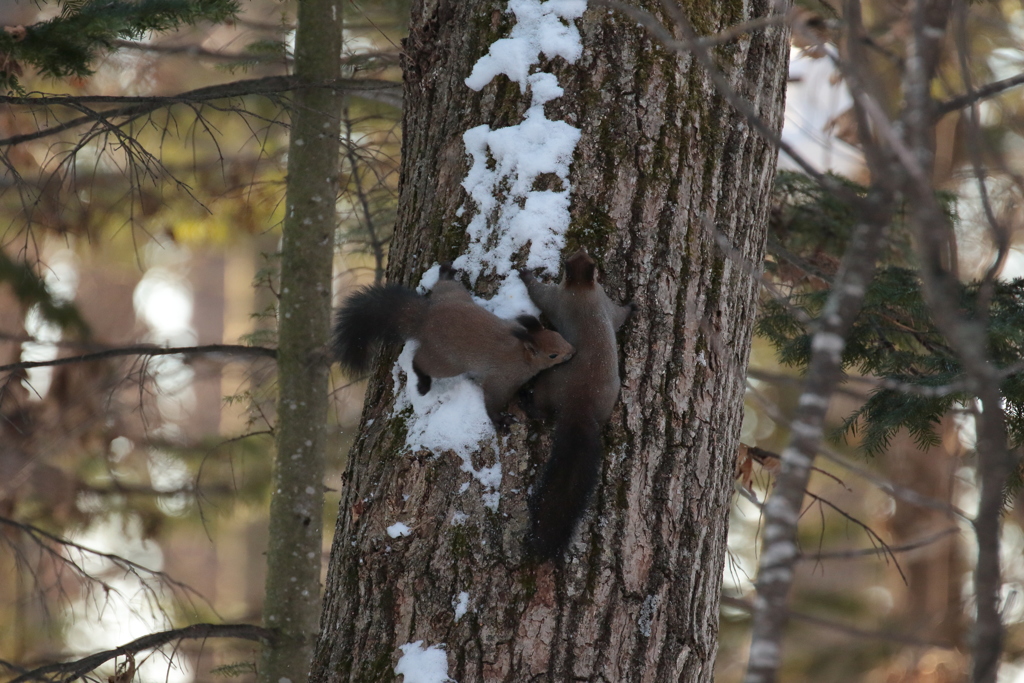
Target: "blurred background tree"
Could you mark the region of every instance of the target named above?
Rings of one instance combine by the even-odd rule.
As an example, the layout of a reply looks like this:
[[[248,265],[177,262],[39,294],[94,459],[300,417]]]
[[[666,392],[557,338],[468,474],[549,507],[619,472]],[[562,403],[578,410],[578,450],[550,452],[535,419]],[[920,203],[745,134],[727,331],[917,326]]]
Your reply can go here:
[[[921,295],[915,238],[897,209],[876,277],[842,355],[845,381],[829,409],[830,440],[811,477],[800,527],[800,549],[780,678],[789,681],[970,681],[970,627],[975,615],[973,575],[978,550],[971,522],[978,510],[976,401],[950,343],[936,330]],[[948,33],[942,38],[931,96],[935,98],[932,184],[955,229],[944,246],[944,260],[963,285],[959,304],[968,317],[988,322],[989,357],[1005,372],[1001,392],[1012,454],[1019,458],[1021,280],[1024,264],[1019,251],[1022,200],[1018,148],[1021,140],[1022,18],[1020,6],[1003,3],[952,3]],[[726,573],[727,595],[751,597],[761,513],[750,501],[763,501],[798,409],[799,384],[791,372],[805,369],[809,350],[808,326],[800,311],[815,315],[828,292],[856,216],[838,197],[801,173],[779,172],[759,330],[762,335],[752,354],[744,442],[770,452],[755,455],[768,469],[753,465],[755,498],[738,498],[734,512],[732,569]],[[854,70],[874,76],[858,86],[892,117],[902,108],[914,9],[920,2],[869,2],[843,4],[804,2],[789,16],[795,33],[785,139],[816,167],[865,184],[870,178],[849,82],[836,64],[850,65],[856,40],[864,59]],[[1021,588],[1024,577],[1018,498],[1019,468],[1005,492],[1006,515],[1002,518],[1002,620],[1007,632],[998,681],[1023,681]],[[726,598],[718,681],[741,680],[749,605]],[[848,8],[863,12],[864,38],[849,38]],[[797,169],[781,154],[780,167]]]
[[[139,2],[6,3],[0,10],[0,75],[9,94],[0,99],[0,203],[3,220],[0,267],[0,365],[42,363],[43,367],[9,369],[0,376],[0,528],[0,658],[9,664],[4,679],[36,665],[112,647],[150,633],[204,621],[259,622],[263,600],[270,457],[273,452],[277,284],[289,122],[294,6],[277,2],[146,0]],[[345,238],[335,260],[339,287],[373,279],[386,253],[397,181],[400,103],[396,54],[407,12],[402,2],[348,8],[339,92],[345,90],[339,201],[340,232]],[[219,666],[225,675],[252,675],[256,643],[187,641],[137,660],[145,679],[204,680]],[[334,383],[327,486],[336,491],[346,436],[360,409],[361,388]],[[97,359],[50,367],[53,360],[84,355]],[[168,345],[192,350],[168,356],[154,349]],[[333,521],[337,495],[324,512]]]

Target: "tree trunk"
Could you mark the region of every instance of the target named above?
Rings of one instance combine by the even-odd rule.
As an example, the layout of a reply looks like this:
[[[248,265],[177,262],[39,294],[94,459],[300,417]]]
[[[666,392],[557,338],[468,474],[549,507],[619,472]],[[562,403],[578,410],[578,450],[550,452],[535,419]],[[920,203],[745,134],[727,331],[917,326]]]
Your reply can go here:
[[[671,56],[631,20],[593,8],[578,21],[584,52],[574,66],[558,58],[539,66],[556,74],[566,93],[546,106],[547,118],[564,120],[582,131],[571,166],[572,202],[568,247],[585,246],[599,262],[606,291],[617,301],[633,300],[639,308],[619,334],[623,384],[619,404],[603,434],[604,456],[598,491],[563,563],[535,565],[525,559],[526,495],[549,451],[550,425],[525,420],[515,425],[498,453],[485,449],[473,456],[476,467],[501,462],[500,504],[495,512],[484,505],[479,484],[462,471],[459,457],[407,452],[402,418],[393,418],[392,353],[384,354],[369,385],[360,436],[351,454],[328,575],[322,629],[311,676],[318,681],[388,681],[405,643],[446,646],[449,676],[458,681],[710,681],[717,644],[719,594],[749,346],[776,153],[713,91],[708,78],[689,55]],[[475,93],[462,82],[492,42],[508,34],[514,18],[495,2],[422,0],[415,4],[405,52],[405,117],[399,216],[388,268],[389,280],[414,283],[433,262],[456,258],[466,246],[463,177],[469,167],[461,133],[484,122],[496,127],[518,123],[530,101],[504,76]],[[784,30],[769,29],[715,51],[724,71],[774,131],[780,129],[788,51]],[[743,21],[743,3],[702,5],[691,18],[703,34]],[[384,530],[398,520],[413,528],[408,537],[390,538]],[[764,16],[771,4],[755,1],[750,16]],[[728,255],[716,244],[716,231],[732,246]],[[488,295],[494,284],[481,279],[476,288]],[[461,599],[469,610],[458,619],[454,607]]]
[[[278,640],[265,650],[259,676],[263,683],[302,683],[306,678],[318,627],[324,496],[323,486],[328,398],[328,361],[322,353],[330,325],[334,236],[337,226],[336,201],[338,190],[341,97],[333,89],[312,87],[296,90],[292,107],[285,214],[282,241],[279,316],[277,442],[270,511],[264,625],[278,631]],[[340,75],[342,0],[303,0],[298,3],[298,24],[295,42],[295,75],[305,83],[313,84],[336,80]]]
[[[959,652],[966,652],[964,609],[962,597],[965,568],[962,545],[957,533],[953,533],[898,557],[907,581],[893,577],[889,589],[896,599],[897,608],[903,622],[901,630],[923,640],[944,643]],[[901,432],[894,437],[890,451],[893,456],[885,459],[886,473],[895,484],[913,489],[919,494],[931,500],[952,505],[956,471],[963,463],[963,449],[953,420],[947,417],[937,429],[944,439],[941,445],[922,450],[907,433]],[[891,534],[890,544],[895,547],[916,542],[956,527],[957,521],[953,514],[912,505],[897,498],[894,511],[886,525]]]

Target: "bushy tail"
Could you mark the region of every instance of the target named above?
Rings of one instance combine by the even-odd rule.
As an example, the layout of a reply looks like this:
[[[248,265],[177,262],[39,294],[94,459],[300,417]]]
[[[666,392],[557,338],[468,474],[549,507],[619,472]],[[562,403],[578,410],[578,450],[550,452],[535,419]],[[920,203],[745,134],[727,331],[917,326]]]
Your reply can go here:
[[[568,545],[579,521],[585,512],[599,477],[602,445],[599,425],[592,416],[578,412],[569,412],[561,414],[555,426],[551,455],[530,498],[531,527],[527,541],[528,550],[540,560],[551,560],[559,557]]]
[[[426,311],[427,301],[414,291],[399,285],[371,285],[349,296],[337,311],[332,338],[332,350],[334,358],[350,373],[363,375],[368,369],[374,348],[381,343],[389,344],[402,342],[415,335],[421,324]]]

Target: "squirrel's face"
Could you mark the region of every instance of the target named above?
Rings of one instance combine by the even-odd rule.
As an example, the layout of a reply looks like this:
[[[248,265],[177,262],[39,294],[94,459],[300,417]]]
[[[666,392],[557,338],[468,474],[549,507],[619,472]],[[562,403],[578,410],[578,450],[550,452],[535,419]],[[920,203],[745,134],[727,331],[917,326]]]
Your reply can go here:
[[[552,330],[541,330],[531,334],[532,340],[527,346],[527,352],[533,356],[535,362],[546,368],[568,361],[575,354],[575,348],[570,344],[558,333]]]

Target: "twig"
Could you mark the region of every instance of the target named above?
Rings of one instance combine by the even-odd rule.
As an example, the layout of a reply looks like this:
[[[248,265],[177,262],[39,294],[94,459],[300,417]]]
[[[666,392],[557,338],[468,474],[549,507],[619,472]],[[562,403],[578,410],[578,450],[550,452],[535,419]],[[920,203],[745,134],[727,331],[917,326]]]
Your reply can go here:
[[[916,506],[958,516],[968,522],[973,521],[966,513],[954,505],[921,494],[911,489],[894,483],[851,462],[836,451],[823,444],[818,444],[817,453],[869,482],[890,496]],[[784,418],[775,406],[770,403],[758,390],[752,389],[752,395],[766,413],[775,423],[792,430],[794,424]]]
[[[778,469],[778,463],[782,457],[778,454],[759,447],[740,444],[746,447],[747,451],[754,460],[770,471],[774,471]],[[839,477],[817,467],[811,467],[812,471],[816,472],[832,480],[848,491],[852,490]],[[768,466],[765,462],[767,460],[775,460],[776,464],[772,466]]]
[[[8,661],[4,660],[0,660],[0,667],[4,667],[12,671],[22,674],[26,673],[29,671],[28,669]]]
[[[905,585],[908,585],[908,580],[897,559],[887,544],[878,533],[871,529],[868,525],[849,514],[830,501],[820,496],[809,491],[805,490],[804,493],[821,505],[827,506],[847,520],[860,527],[867,533],[868,537],[878,544],[881,552],[892,560]],[[804,559],[803,555],[799,553],[797,560]]]
[[[370,242],[375,261],[374,282],[379,285],[383,280],[385,256],[383,246],[379,236],[367,195],[363,187],[360,171],[360,166],[352,136],[352,123],[346,106],[343,122],[345,129],[345,146],[351,177],[355,187],[358,200],[364,215],[365,226]]]

